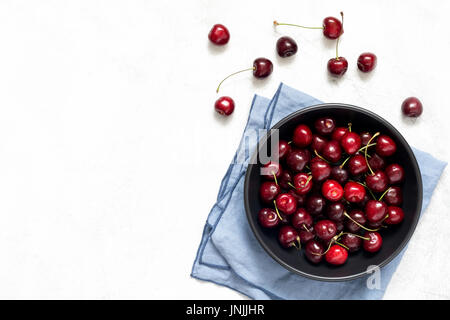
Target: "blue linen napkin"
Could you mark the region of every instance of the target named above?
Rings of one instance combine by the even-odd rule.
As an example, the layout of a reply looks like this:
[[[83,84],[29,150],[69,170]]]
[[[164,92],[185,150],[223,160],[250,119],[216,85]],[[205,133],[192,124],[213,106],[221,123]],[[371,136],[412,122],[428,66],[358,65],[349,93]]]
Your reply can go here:
[[[248,224],[244,209],[243,188],[247,163],[259,139],[244,139],[249,130],[269,129],[288,114],[308,106],[323,103],[316,99],[281,83],[272,100],[255,95],[252,104],[247,124],[239,148],[222,181],[217,199],[207,218],[199,248],[193,266],[191,276],[195,278],[216,283],[233,289],[254,299],[381,299],[392,276],[401,260],[406,248],[392,261],[381,269],[380,289],[369,289],[366,284],[367,276],[355,280],[343,282],[326,282],[311,280],[289,272],[270,257],[258,243]],[[422,174],[423,184],[423,212],[428,205],[433,191],[447,163],[436,159],[429,154],[413,148]],[[242,154],[245,149],[245,161],[237,161],[237,157]]]

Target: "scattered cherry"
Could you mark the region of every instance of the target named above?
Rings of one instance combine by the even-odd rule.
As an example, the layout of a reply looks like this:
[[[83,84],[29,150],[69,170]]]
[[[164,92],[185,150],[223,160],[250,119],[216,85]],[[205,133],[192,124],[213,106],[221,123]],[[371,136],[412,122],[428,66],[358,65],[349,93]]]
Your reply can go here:
[[[381,235],[377,232],[366,232],[364,236],[365,238],[369,238],[369,240],[363,240],[363,247],[365,251],[373,253],[379,251],[382,245],[382,239]]]
[[[279,38],[276,44],[276,47],[278,55],[283,58],[291,56],[296,54],[298,49],[297,42],[296,44],[295,40],[290,37],[286,36],[282,36],[284,37]]]
[[[366,73],[372,71],[376,66],[377,62],[377,58],[375,54],[368,52],[364,53],[362,53],[359,57],[357,63],[359,70]]]
[[[333,75],[339,77],[345,74],[348,68],[348,61],[343,57],[337,57],[329,60],[327,66],[329,72]]]
[[[220,24],[215,24],[210,31],[208,35],[209,40],[216,45],[223,45],[227,44],[230,38],[230,34],[228,30],[224,25]]]
[[[423,110],[423,107],[421,102],[418,98],[414,97],[410,97],[406,99],[403,101],[401,108],[404,115],[410,117],[418,117],[422,114]]]
[[[346,249],[339,245],[335,244],[334,246],[333,244],[325,255],[325,260],[329,263],[333,265],[340,265],[344,264],[347,260],[348,256],[348,253]]]
[[[228,116],[233,113],[235,106],[234,102],[232,98],[228,96],[222,96],[216,100],[214,107],[215,107],[215,111],[222,115]]]

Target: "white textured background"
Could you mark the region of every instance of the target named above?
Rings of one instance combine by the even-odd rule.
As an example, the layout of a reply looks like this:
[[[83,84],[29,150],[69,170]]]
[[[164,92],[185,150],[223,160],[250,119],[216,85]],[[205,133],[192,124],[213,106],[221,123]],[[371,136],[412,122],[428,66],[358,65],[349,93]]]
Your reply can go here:
[[[242,296],[228,289],[191,279],[189,275],[207,213],[214,202],[220,181],[236,148],[247,118],[254,92],[271,98],[280,81],[328,102],[344,102],[369,108],[387,119],[399,129],[411,144],[449,161],[449,58],[448,17],[450,1],[438,1],[213,1],[97,0],[81,1],[4,1],[0,1],[0,298],[238,298]],[[385,298],[450,298],[449,211],[450,176],[445,172],[435,192],[431,205],[423,216],[401,264],[386,293]],[[326,15],[338,16],[342,9],[345,13],[345,31],[339,51],[351,63],[347,74],[337,82],[327,77],[326,61],[334,55],[334,42],[325,40],[320,31],[281,27],[276,32],[272,26],[273,20],[319,26]],[[219,80],[230,72],[251,66],[253,59],[260,56],[270,58],[274,63],[274,72],[268,80],[254,81],[250,73],[240,75],[224,84],[222,93],[234,97],[236,104],[235,114],[225,120],[214,114],[215,88]],[[424,115],[416,121],[404,120],[400,113],[400,102],[409,95],[417,95],[425,105]],[[300,47],[295,57],[283,61],[275,55],[275,42],[283,34],[295,37]],[[209,46],[207,35],[211,25],[221,22],[231,31],[231,41],[224,49]],[[363,51],[374,51],[379,58],[376,72],[363,77],[356,69],[356,58]]]

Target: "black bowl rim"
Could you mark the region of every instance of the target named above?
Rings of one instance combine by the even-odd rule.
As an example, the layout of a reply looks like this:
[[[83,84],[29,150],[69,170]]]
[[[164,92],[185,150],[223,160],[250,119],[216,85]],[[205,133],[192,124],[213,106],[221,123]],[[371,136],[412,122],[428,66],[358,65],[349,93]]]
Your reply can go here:
[[[423,189],[421,173],[417,160],[409,144],[397,129],[386,120],[380,116],[364,108],[348,104],[338,103],[324,103],[303,108],[288,115],[275,124],[271,129],[278,129],[292,119],[302,114],[318,109],[323,109],[331,107],[341,109],[350,110],[363,113],[374,118],[382,123],[395,133],[397,138],[406,146],[407,153],[413,161],[412,165],[418,181],[418,205],[412,225],[405,238],[399,246],[391,255],[378,265],[380,269],[392,261],[404,248],[411,238],[416,228],[422,208],[423,194]],[[296,274],[315,280],[333,282],[353,280],[368,274],[367,271],[344,277],[326,277],[310,274],[297,269],[282,261],[264,242],[257,231],[258,226],[253,222],[250,208],[248,191],[249,189],[249,183],[250,170],[247,169],[251,165],[247,166],[244,185],[244,202],[247,219],[252,230],[259,243],[270,256],[281,265],[288,270]],[[256,158],[259,151],[259,146],[269,138],[271,131],[269,130],[259,142],[251,158],[251,163],[255,163]]]

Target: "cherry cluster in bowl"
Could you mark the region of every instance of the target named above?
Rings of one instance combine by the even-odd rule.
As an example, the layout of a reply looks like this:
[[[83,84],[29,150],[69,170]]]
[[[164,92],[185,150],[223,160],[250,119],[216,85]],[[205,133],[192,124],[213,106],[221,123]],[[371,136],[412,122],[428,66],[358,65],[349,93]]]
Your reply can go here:
[[[354,132],[350,123],[345,126],[337,126],[335,119],[328,117],[317,118],[312,127],[300,123],[294,130],[291,141],[280,140],[278,150],[279,162],[271,161],[262,166],[263,181],[259,187],[259,194],[263,207],[258,214],[258,220],[261,226],[267,228],[279,228],[278,239],[280,245],[286,248],[304,248],[305,257],[313,263],[319,263],[324,259],[332,265],[342,265],[347,261],[348,255],[361,249],[371,253],[379,251],[382,246],[381,229],[403,222],[404,213],[401,207],[403,199],[401,185],[404,179],[404,168],[399,164],[389,160],[398,148],[392,138],[379,132]]]

